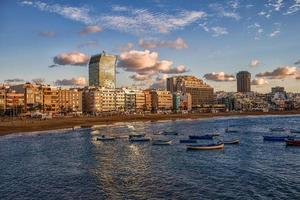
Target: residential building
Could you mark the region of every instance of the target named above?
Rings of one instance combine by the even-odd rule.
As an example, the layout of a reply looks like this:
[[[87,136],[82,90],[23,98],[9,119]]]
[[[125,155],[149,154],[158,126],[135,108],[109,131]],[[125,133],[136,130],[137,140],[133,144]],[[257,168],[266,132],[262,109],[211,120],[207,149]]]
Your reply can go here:
[[[188,93],[191,95],[192,101],[192,107],[196,109],[203,106],[205,104],[212,104],[214,100],[213,92],[214,92],[213,88],[203,82],[203,80],[199,79],[194,76],[175,76],[167,79],[167,87],[168,91],[173,92],[177,92]]]
[[[92,56],[89,63],[89,86],[102,87],[109,88],[111,89],[116,87],[116,68],[117,56],[108,54],[107,53],[103,51],[103,53]]]
[[[237,81],[237,92],[238,92],[244,93],[251,92],[251,74],[247,71],[242,71],[238,72],[236,77]]]
[[[60,88],[58,91],[58,100],[59,110],[61,113],[65,113],[74,112],[81,113],[82,111],[82,91],[81,91],[78,89],[74,88],[68,89],[64,88]]]
[[[145,90],[143,91],[145,98],[145,109],[143,110],[148,111],[152,111],[152,101],[151,92],[152,90],[150,89]]]
[[[58,88],[53,86],[48,85],[45,85],[41,86],[43,97],[43,101],[42,106],[44,114],[45,113],[54,114],[52,113],[57,113],[59,112],[59,108],[58,99],[59,98],[58,93]]]
[[[152,109],[154,112],[167,111],[171,111],[173,106],[172,94],[170,91],[160,90],[153,90],[152,89],[151,94]]]

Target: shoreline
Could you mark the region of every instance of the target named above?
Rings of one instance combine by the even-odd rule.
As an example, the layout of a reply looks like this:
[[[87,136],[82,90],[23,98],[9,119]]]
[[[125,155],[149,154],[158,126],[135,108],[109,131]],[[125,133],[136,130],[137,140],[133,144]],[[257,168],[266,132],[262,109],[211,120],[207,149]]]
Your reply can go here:
[[[90,126],[97,125],[110,124],[118,122],[124,122],[147,121],[172,120],[183,119],[196,119],[218,117],[228,117],[233,116],[237,117],[242,116],[283,115],[295,115],[300,114],[300,110],[296,111],[286,111],[270,112],[266,113],[262,112],[250,112],[236,113],[232,112],[224,113],[203,113],[181,114],[169,114],[165,115],[161,114],[134,115],[122,116],[96,117],[68,117],[56,118],[45,120],[32,119],[20,120],[21,119],[6,121],[0,121],[0,136],[2,136],[17,133],[21,133],[41,131],[45,131],[61,129],[71,129],[75,126]]]

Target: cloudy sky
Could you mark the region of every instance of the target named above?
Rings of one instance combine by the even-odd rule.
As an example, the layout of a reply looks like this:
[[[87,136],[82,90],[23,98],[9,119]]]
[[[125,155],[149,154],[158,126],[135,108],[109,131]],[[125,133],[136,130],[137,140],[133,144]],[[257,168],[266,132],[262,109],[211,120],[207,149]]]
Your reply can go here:
[[[273,85],[285,86],[288,91],[300,92],[300,0],[262,0],[258,1],[246,0],[219,1],[207,0],[168,0],[93,1],[91,0],[83,1],[75,0],[23,1],[1,0],[0,5],[0,70],[0,82],[18,83],[23,81],[44,80],[48,83],[60,85],[84,85],[88,77],[87,63],[91,55],[105,51],[119,56],[117,83],[119,87],[134,85],[142,87],[152,86],[157,88],[163,84],[166,77],[179,74],[191,74],[203,79],[217,90],[236,91],[235,75],[239,70],[246,70],[252,73],[252,89],[259,92],[268,92]]]

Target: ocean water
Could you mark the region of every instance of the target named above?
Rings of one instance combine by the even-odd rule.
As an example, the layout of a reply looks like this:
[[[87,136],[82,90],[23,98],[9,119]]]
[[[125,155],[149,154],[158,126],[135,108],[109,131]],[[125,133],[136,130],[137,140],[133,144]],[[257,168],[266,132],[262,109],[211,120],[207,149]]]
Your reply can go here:
[[[94,127],[99,131],[83,130],[50,131],[46,133],[19,134],[0,137],[0,199],[122,199],[300,199],[300,147],[287,147],[281,142],[264,142],[262,136],[267,134],[280,135],[289,133],[270,133],[268,129],[272,127],[300,128],[300,116],[263,116],[258,117],[247,117],[217,118],[197,120],[184,120],[153,122],[119,123],[112,125]],[[124,139],[108,142],[95,141],[96,134],[111,134],[117,136],[123,136],[133,132],[126,125],[132,125],[136,128],[136,132],[144,132],[154,138],[162,138],[162,136],[153,135],[153,132],[167,129],[179,131],[179,136],[165,136],[173,140],[173,144],[169,146],[153,146],[149,143],[131,143]],[[224,150],[206,151],[187,151],[185,144],[180,144],[178,139],[185,139],[190,135],[207,134],[217,132],[221,133],[220,139],[240,138],[240,145],[225,146]],[[238,129],[239,133],[224,133],[224,129],[229,126]],[[214,142],[207,140],[200,143],[209,143]]]

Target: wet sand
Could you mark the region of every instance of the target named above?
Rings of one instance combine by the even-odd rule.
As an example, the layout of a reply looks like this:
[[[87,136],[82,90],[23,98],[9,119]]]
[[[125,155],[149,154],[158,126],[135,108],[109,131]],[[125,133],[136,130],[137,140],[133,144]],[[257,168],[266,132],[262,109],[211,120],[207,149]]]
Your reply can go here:
[[[39,131],[52,130],[56,129],[71,128],[75,126],[87,126],[105,124],[111,124],[117,122],[123,122],[146,121],[168,120],[185,119],[190,119],[205,118],[225,116],[235,116],[258,115],[287,115],[300,114],[300,110],[296,111],[286,111],[270,112],[266,113],[262,112],[246,112],[240,113],[236,112],[218,113],[206,113],[184,114],[158,114],[136,115],[118,116],[96,117],[63,117],[44,120],[34,119],[26,119],[4,120],[0,118],[0,136],[15,133],[26,132]]]

